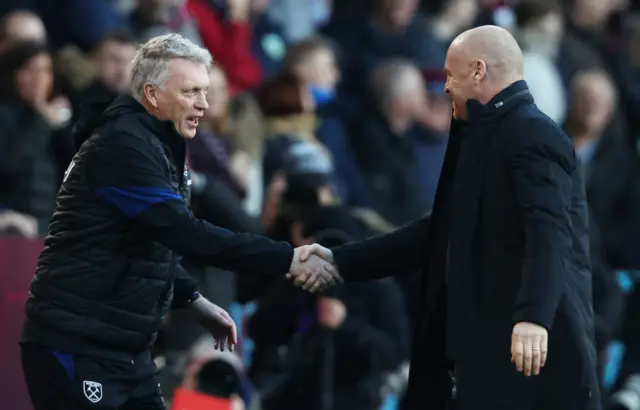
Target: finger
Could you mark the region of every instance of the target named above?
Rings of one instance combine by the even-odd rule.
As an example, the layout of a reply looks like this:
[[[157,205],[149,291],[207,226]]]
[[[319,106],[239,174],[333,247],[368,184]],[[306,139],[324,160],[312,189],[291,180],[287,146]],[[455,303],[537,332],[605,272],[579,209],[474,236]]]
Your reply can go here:
[[[300,262],[306,262],[308,259],[313,253],[312,245],[306,245],[299,248],[301,249],[299,258]]]
[[[532,374],[537,376],[540,372],[541,364],[541,336],[534,336],[532,342]]]
[[[294,282],[295,286],[299,287],[304,286],[305,283],[310,280],[312,275],[307,273],[306,273],[304,274],[303,274],[296,276]]]
[[[337,281],[336,277],[331,274],[326,268],[324,265],[319,273],[319,276],[327,286],[331,286],[335,285]]]
[[[325,271],[329,273],[334,281],[335,282],[339,283],[343,283],[343,279],[338,270],[336,267],[330,264],[326,264],[324,267]]]
[[[524,341],[524,376],[531,376],[532,369],[533,353],[533,345],[531,337],[527,337]]]
[[[308,278],[301,286],[302,289],[309,292],[314,285],[319,279],[319,276],[316,274],[311,274]]]
[[[524,345],[521,340],[519,335],[513,335],[513,344],[512,348],[513,352],[513,355],[515,359],[515,364],[518,371],[523,371],[524,349]]]
[[[540,366],[543,367],[545,366],[547,360],[548,346],[548,339],[546,335],[542,337],[540,347],[540,355],[541,357],[540,362]]]
[[[230,350],[233,351],[233,349],[238,342],[237,327],[233,324],[230,330]]]
[[[217,338],[214,338],[214,350],[218,350],[219,346],[219,342]]]
[[[314,293],[322,291],[323,289],[327,287],[325,280],[321,277],[318,278],[318,279],[313,285],[310,290],[311,293]]]

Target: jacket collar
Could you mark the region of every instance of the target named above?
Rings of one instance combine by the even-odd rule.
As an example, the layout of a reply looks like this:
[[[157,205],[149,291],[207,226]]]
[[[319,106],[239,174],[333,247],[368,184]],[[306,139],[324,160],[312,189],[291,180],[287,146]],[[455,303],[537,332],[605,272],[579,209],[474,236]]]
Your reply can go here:
[[[511,108],[526,102],[533,103],[533,98],[525,81],[521,80],[515,82],[500,92],[490,100],[487,104],[483,104],[474,99],[467,100],[467,111],[469,115],[469,123],[490,121],[499,117],[510,111]]]

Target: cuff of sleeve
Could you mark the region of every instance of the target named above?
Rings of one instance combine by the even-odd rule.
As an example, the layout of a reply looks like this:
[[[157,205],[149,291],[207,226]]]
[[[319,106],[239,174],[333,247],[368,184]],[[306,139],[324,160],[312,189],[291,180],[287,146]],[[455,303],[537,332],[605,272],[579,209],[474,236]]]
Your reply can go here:
[[[513,315],[513,320],[514,324],[521,322],[527,322],[536,324],[543,327],[549,331],[552,327],[554,316],[554,312],[546,312],[544,308],[539,306],[531,305],[517,309]]]
[[[280,252],[280,256],[279,260],[273,267],[272,273],[275,275],[284,275],[289,272],[291,265],[293,261],[294,253],[294,248],[290,245],[288,243],[282,242],[282,247]]]
[[[171,307],[173,309],[183,309],[187,307],[190,299],[198,290],[198,286],[196,281],[188,279],[176,279],[174,283],[174,296]]]

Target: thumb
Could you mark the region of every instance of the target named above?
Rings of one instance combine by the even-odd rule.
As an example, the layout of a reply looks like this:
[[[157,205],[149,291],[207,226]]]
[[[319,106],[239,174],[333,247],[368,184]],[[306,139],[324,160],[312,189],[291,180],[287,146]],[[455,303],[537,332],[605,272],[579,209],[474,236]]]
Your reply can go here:
[[[315,244],[311,245],[306,245],[301,247],[300,256],[300,261],[302,262],[306,262],[309,258],[309,257],[315,253],[314,247],[318,245]]]
[[[300,254],[300,261],[303,262],[307,261],[310,256],[315,255],[329,262],[331,262],[333,258],[332,251],[316,243],[315,243],[311,245],[302,246]]]

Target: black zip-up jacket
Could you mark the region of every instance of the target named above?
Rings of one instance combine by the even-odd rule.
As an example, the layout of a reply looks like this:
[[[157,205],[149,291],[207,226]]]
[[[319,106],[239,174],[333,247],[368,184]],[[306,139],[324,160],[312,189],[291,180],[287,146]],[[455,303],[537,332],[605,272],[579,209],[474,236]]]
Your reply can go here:
[[[151,115],[135,99],[128,97],[117,97],[110,105],[95,106],[81,118],[74,131],[74,140],[79,149],[68,168],[58,195],[56,207],[26,305],[26,320],[22,340],[39,344],[66,352],[127,360],[149,348],[169,307],[183,308],[197,289],[196,284],[180,265],[181,256],[190,256],[208,260],[211,265],[238,272],[283,275],[288,271],[293,255],[292,247],[286,243],[278,243],[257,235],[234,233],[195,218],[188,207],[189,181],[185,160],[186,144],[171,122],[164,122]]]

